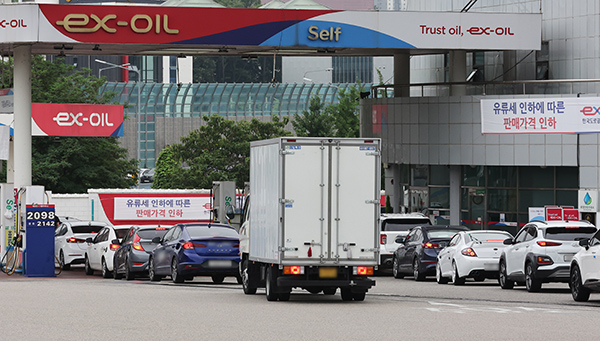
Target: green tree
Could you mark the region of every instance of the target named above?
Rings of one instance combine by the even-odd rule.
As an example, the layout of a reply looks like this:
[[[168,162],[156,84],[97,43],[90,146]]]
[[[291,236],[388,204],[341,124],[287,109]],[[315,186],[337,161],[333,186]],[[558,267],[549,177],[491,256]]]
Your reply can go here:
[[[116,137],[32,137],[32,182],[56,193],[84,193],[90,188],[127,188],[136,184],[137,180],[127,174],[137,174],[137,160],[127,160],[127,149],[120,147]],[[70,103],[101,104],[110,103],[115,94],[98,95],[104,80],[93,76],[90,69],[76,70],[74,66],[65,64],[63,59],[59,58],[54,61],[48,61],[41,56],[34,56],[32,60],[32,102],[45,103]],[[3,72],[2,87],[12,87],[12,77],[4,77],[5,72],[13,73],[11,60],[1,61]],[[7,175],[4,170],[4,180]]]
[[[328,112],[324,111],[325,106],[320,97],[318,96],[314,96],[310,98],[309,111],[304,110],[302,114],[295,114],[292,123],[293,128],[298,136],[320,137],[334,136],[334,124],[333,117]]]
[[[181,138],[181,143],[172,145],[171,148],[172,154],[161,155],[156,166],[156,170],[159,180],[154,182],[152,188],[211,188],[213,181],[235,181],[238,187],[243,187],[244,183],[249,181],[249,157],[251,141],[289,135],[285,128],[289,120],[273,117],[272,122],[262,122],[256,119],[236,122],[216,115],[202,117],[206,124],[197,129],[192,131],[186,136]],[[164,177],[172,177],[168,182],[159,179]]]
[[[338,93],[338,103],[328,106],[326,109],[329,115],[333,117],[335,132],[335,137],[360,137],[359,99],[363,87],[359,85],[357,86],[353,86],[346,89],[340,89]]]

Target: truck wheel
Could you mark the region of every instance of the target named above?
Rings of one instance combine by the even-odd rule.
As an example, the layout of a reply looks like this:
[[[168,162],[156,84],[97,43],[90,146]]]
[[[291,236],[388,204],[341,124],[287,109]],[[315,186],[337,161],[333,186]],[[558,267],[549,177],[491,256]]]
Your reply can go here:
[[[341,297],[343,301],[350,301],[353,299],[353,295],[350,288],[342,288],[340,289],[341,293]]]
[[[279,296],[277,292],[276,275],[274,272],[276,271],[272,266],[268,266],[266,272],[266,297],[268,301],[277,301],[278,297]]]
[[[251,286],[250,276],[249,275],[248,260],[244,259],[242,262],[240,274],[242,287],[245,294],[250,295],[252,295],[256,293],[257,289],[256,287]]]

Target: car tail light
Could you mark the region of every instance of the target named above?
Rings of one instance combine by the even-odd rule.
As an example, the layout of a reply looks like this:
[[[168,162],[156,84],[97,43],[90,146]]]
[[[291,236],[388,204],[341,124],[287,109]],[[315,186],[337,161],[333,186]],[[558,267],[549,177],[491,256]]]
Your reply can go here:
[[[66,242],[71,243],[84,243],[85,241],[85,240],[72,237],[66,240]]]
[[[558,246],[562,245],[562,243],[546,241],[537,241],[537,244],[542,247],[554,246]]]
[[[439,248],[439,244],[434,243],[430,242],[427,242],[423,244],[422,247],[428,249]]]
[[[304,267],[302,266],[284,266],[284,274],[289,275],[300,275],[304,274]]]
[[[353,272],[354,275],[373,275],[373,267],[361,266],[356,266],[358,267],[354,267]]]
[[[381,234],[380,237],[380,244],[384,245],[385,244],[387,243],[387,235],[385,234]]]
[[[538,256],[537,259],[537,263],[540,264],[553,264],[553,262],[551,258],[547,256]]]
[[[581,227],[577,226],[566,226],[565,229],[578,229]]]
[[[470,257],[477,257],[477,255],[473,249],[471,248],[465,248],[467,249],[463,249],[461,252],[462,255]]]
[[[167,230],[167,228],[162,227],[158,227],[154,229],[158,231],[161,230]]]
[[[140,243],[140,239],[141,239],[137,233],[134,237],[132,244],[132,247],[136,250],[141,251],[145,251],[143,247]]]
[[[110,250],[114,251],[118,249],[120,245],[118,244],[110,244]]]
[[[186,242],[181,246],[185,249],[194,249],[194,243],[187,241],[189,242]]]
[[[196,243],[198,242],[192,244],[194,245],[192,246],[197,247],[207,247],[207,245],[202,243]],[[238,246],[239,248],[239,243]]]
[[[233,248],[239,248],[239,245],[241,244],[235,244],[234,243]]]

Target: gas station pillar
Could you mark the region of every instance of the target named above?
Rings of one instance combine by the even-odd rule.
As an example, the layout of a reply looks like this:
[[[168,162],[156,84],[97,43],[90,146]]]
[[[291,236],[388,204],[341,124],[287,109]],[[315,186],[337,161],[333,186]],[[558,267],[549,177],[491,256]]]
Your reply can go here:
[[[449,72],[449,78],[450,82],[465,82],[467,77],[466,70],[466,51],[458,50],[454,51],[449,51],[449,63],[450,67]],[[452,85],[450,89],[450,96],[466,96],[466,85]]]
[[[410,54],[406,53],[402,54],[394,54],[394,97],[410,97]]]
[[[32,183],[32,146],[31,125],[32,116],[31,109],[32,105],[31,96],[31,45],[15,45],[14,50],[14,91],[16,95],[14,97],[14,153],[15,158],[14,163],[14,184],[15,188],[20,188],[24,186],[30,186]]]

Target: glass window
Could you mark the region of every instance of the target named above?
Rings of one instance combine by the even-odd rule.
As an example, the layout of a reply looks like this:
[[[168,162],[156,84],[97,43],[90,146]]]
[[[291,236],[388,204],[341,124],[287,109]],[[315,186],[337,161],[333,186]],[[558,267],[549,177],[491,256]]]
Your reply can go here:
[[[573,190],[569,191],[565,190],[557,190],[556,193],[556,201],[557,205],[564,206],[569,206],[578,207],[578,190]]]
[[[499,167],[491,166],[487,167],[488,177],[488,187],[517,187],[517,167]]]
[[[382,225],[382,231],[408,231],[414,227],[424,225],[431,225],[430,219],[426,218],[412,218],[410,219],[387,219],[383,220]]]
[[[413,186],[417,186],[424,187],[428,185],[427,172],[427,166],[413,166],[411,170],[411,180],[410,185]]]
[[[523,242],[525,239],[527,235],[527,233],[528,227],[524,227],[517,235],[515,239],[515,241],[516,243]]]
[[[556,167],[556,188],[579,188],[579,169],[576,167]]]
[[[589,244],[589,246],[593,246],[598,245],[600,244],[600,231],[599,231],[590,239]]]
[[[462,230],[450,229],[442,229],[438,230],[428,230],[428,235],[430,239],[436,239],[441,238],[446,239],[451,238],[457,233],[461,231]]]
[[[485,186],[485,175],[484,171],[485,167],[483,166],[463,166],[463,186],[477,186],[481,187]]]
[[[85,234],[97,233],[105,226],[103,225],[89,225],[85,224],[87,225],[81,225],[71,226],[71,228],[74,234],[80,234],[78,233]]]
[[[554,188],[554,167],[519,167],[519,187],[524,188]]]
[[[460,234],[456,234],[452,239],[449,244],[449,246],[453,246],[457,245],[460,241],[461,237],[460,238]]]
[[[176,228],[171,228],[165,235],[163,238],[164,243],[169,241],[173,239],[172,238]]]
[[[449,208],[449,187],[429,187],[429,208],[434,209]]]
[[[139,230],[138,233],[139,237],[143,240],[151,240],[156,237],[162,237],[166,234],[167,230],[147,229],[143,229],[145,230]]]
[[[127,229],[115,229],[115,233],[117,238],[120,239],[124,238],[127,234],[129,230]],[[108,238],[108,233],[107,236]]]
[[[213,226],[214,227],[208,228],[207,226],[203,226],[197,225],[199,226],[187,226],[187,231],[190,237],[193,238],[219,237],[235,238],[239,238],[239,236],[235,229],[230,228]]]
[[[552,240],[573,241],[587,239],[591,237],[596,231],[596,227],[587,227],[582,227],[575,228],[559,227],[550,227],[546,229],[545,237]]]
[[[553,190],[519,190],[519,212],[528,212],[528,207],[542,207],[546,205],[554,205],[555,203]]]
[[[470,236],[471,241],[492,242],[502,242],[506,239],[511,238],[511,235],[499,231],[497,232],[475,232],[469,233],[469,238]]]
[[[450,184],[449,177],[449,167],[447,166],[439,166],[431,165],[433,166],[429,166],[430,170],[430,175],[429,184],[432,185],[448,185]]]
[[[505,211],[514,212],[517,210],[517,189],[488,189],[487,192],[488,196],[487,198],[488,210],[492,211],[496,211],[507,212]]]
[[[537,235],[537,230],[535,226],[530,226],[527,230],[527,232],[525,236],[525,241],[533,240]]]

